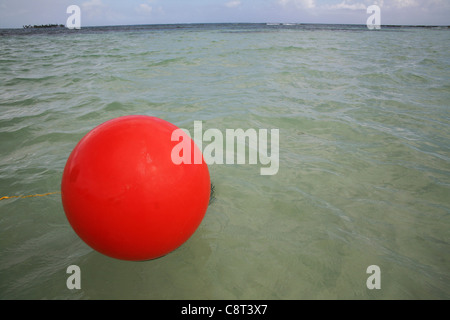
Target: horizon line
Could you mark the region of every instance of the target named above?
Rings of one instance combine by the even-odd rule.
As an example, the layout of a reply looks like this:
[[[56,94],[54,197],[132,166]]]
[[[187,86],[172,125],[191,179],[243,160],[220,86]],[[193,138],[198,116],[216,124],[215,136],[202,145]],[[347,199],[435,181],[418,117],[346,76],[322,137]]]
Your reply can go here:
[[[283,25],[287,26],[291,25],[329,25],[366,26],[366,24],[360,23],[335,23],[313,22],[304,23],[298,22],[280,22],[273,21],[269,22],[194,22],[172,23],[159,23],[137,24],[129,24],[107,25],[88,25],[81,28],[111,27],[142,26],[181,25],[203,25],[236,24],[248,24],[246,25],[255,24],[263,24],[276,26],[277,25]],[[425,28],[440,27],[445,27],[450,28],[450,25],[428,24],[381,24],[382,27],[421,27]],[[31,25],[29,24],[25,24],[20,27],[0,27],[0,29],[24,29],[25,26],[37,26],[54,25],[63,26],[67,28],[65,24],[57,23],[49,23],[45,24],[37,24]]]

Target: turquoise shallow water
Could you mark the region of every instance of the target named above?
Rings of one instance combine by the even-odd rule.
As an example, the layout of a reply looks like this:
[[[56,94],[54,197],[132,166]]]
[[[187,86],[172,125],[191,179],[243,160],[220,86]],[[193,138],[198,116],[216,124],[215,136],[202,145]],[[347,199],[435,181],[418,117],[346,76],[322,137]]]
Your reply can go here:
[[[0,299],[446,299],[450,298],[450,113],[450,34],[448,29],[386,27],[374,32],[358,26],[275,26],[257,25],[198,25],[83,28],[79,31],[57,30],[0,30],[0,196],[27,195],[59,191],[63,167],[74,146],[89,130],[103,122],[122,115],[137,114],[157,116],[192,131],[195,121],[202,121],[203,129],[279,129],[279,172],[273,176],[260,176],[260,165],[209,165],[216,196],[196,233],[179,249],[160,259],[144,262],[125,262],[106,257],[86,246],[69,227],[58,194],[44,197],[0,200]],[[69,290],[66,286],[68,265],[80,266],[82,290]],[[377,264],[381,271],[381,290],[368,290],[366,268]]]

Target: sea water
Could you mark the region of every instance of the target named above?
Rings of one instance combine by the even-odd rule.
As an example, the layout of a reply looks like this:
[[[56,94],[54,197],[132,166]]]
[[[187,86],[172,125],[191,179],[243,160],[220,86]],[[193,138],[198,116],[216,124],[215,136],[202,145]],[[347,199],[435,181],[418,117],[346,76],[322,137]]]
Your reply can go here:
[[[65,216],[59,194],[29,198],[11,198],[0,201],[0,299],[450,299],[450,29],[438,28],[384,27],[380,30],[368,30],[366,26],[316,25],[209,24],[103,27],[74,29],[0,29],[0,197],[40,194],[59,191],[64,164],[78,141],[92,128],[114,117],[136,114],[156,116],[193,131],[195,121],[201,121],[203,129],[279,130],[279,168],[275,175],[260,175],[261,164],[209,164],[209,169],[215,193],[201,226],[183,246],[159,259],[142,262],[118,261],[91,250],[73,231]],[[71,264],[80,267],[81,289],[69,289],[66,282]],[[378,265],[380,289],[370,289],[368,267]]]

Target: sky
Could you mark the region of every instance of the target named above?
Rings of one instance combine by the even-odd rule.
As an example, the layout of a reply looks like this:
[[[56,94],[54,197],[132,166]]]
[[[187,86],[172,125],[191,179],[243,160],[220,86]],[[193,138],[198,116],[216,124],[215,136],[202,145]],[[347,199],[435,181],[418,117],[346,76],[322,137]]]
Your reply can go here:
[[[144,24],[189,23],[255,22],[304,23],[320,23],[365,24],[371,14],[367,12],[367,7],[374,4],[380,6],[381,25],[450,25],[450,0],[0,0],[0,28],[20,28],[24,25],[35,25],[55,23],[65,24],[70,15],[66,12],[69,5],[79,5],[81,13],[81,26],[129,25]]]

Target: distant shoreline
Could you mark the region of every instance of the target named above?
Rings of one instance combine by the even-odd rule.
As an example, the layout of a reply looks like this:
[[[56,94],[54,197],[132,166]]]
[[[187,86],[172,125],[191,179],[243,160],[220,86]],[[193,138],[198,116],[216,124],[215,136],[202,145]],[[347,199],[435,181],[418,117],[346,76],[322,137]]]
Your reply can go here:
[[[345,24],[315,23],[295,23],[273,22],[249,23],[235,23],[231,22],[229,23],[185,23],[155,24],[121,25],[89,26],[81,27],[84,28],[106,28],[129,27],[163,27],[176,28],[211,25],[232,25],[239,26],[265,25],[269,27],[282,27],[317,26],[334,26],[359,27],[357,26],[366,27],[362,24]],[[39,29],[62,28],[66,28],[66,26],[62,24],[45,24],[41,25],[23,25],[22,28],[18,27],[0,27],[0,30],[27,29]],[[450,25],[381,25],[381,28],[422,28],[426,29],[437,28],[450,28]]]
[[[61,24],[47,24],[45,25],[25,25],[24,24],[23,29],[38,28],[50,28],[65,27],[65,25]]]

